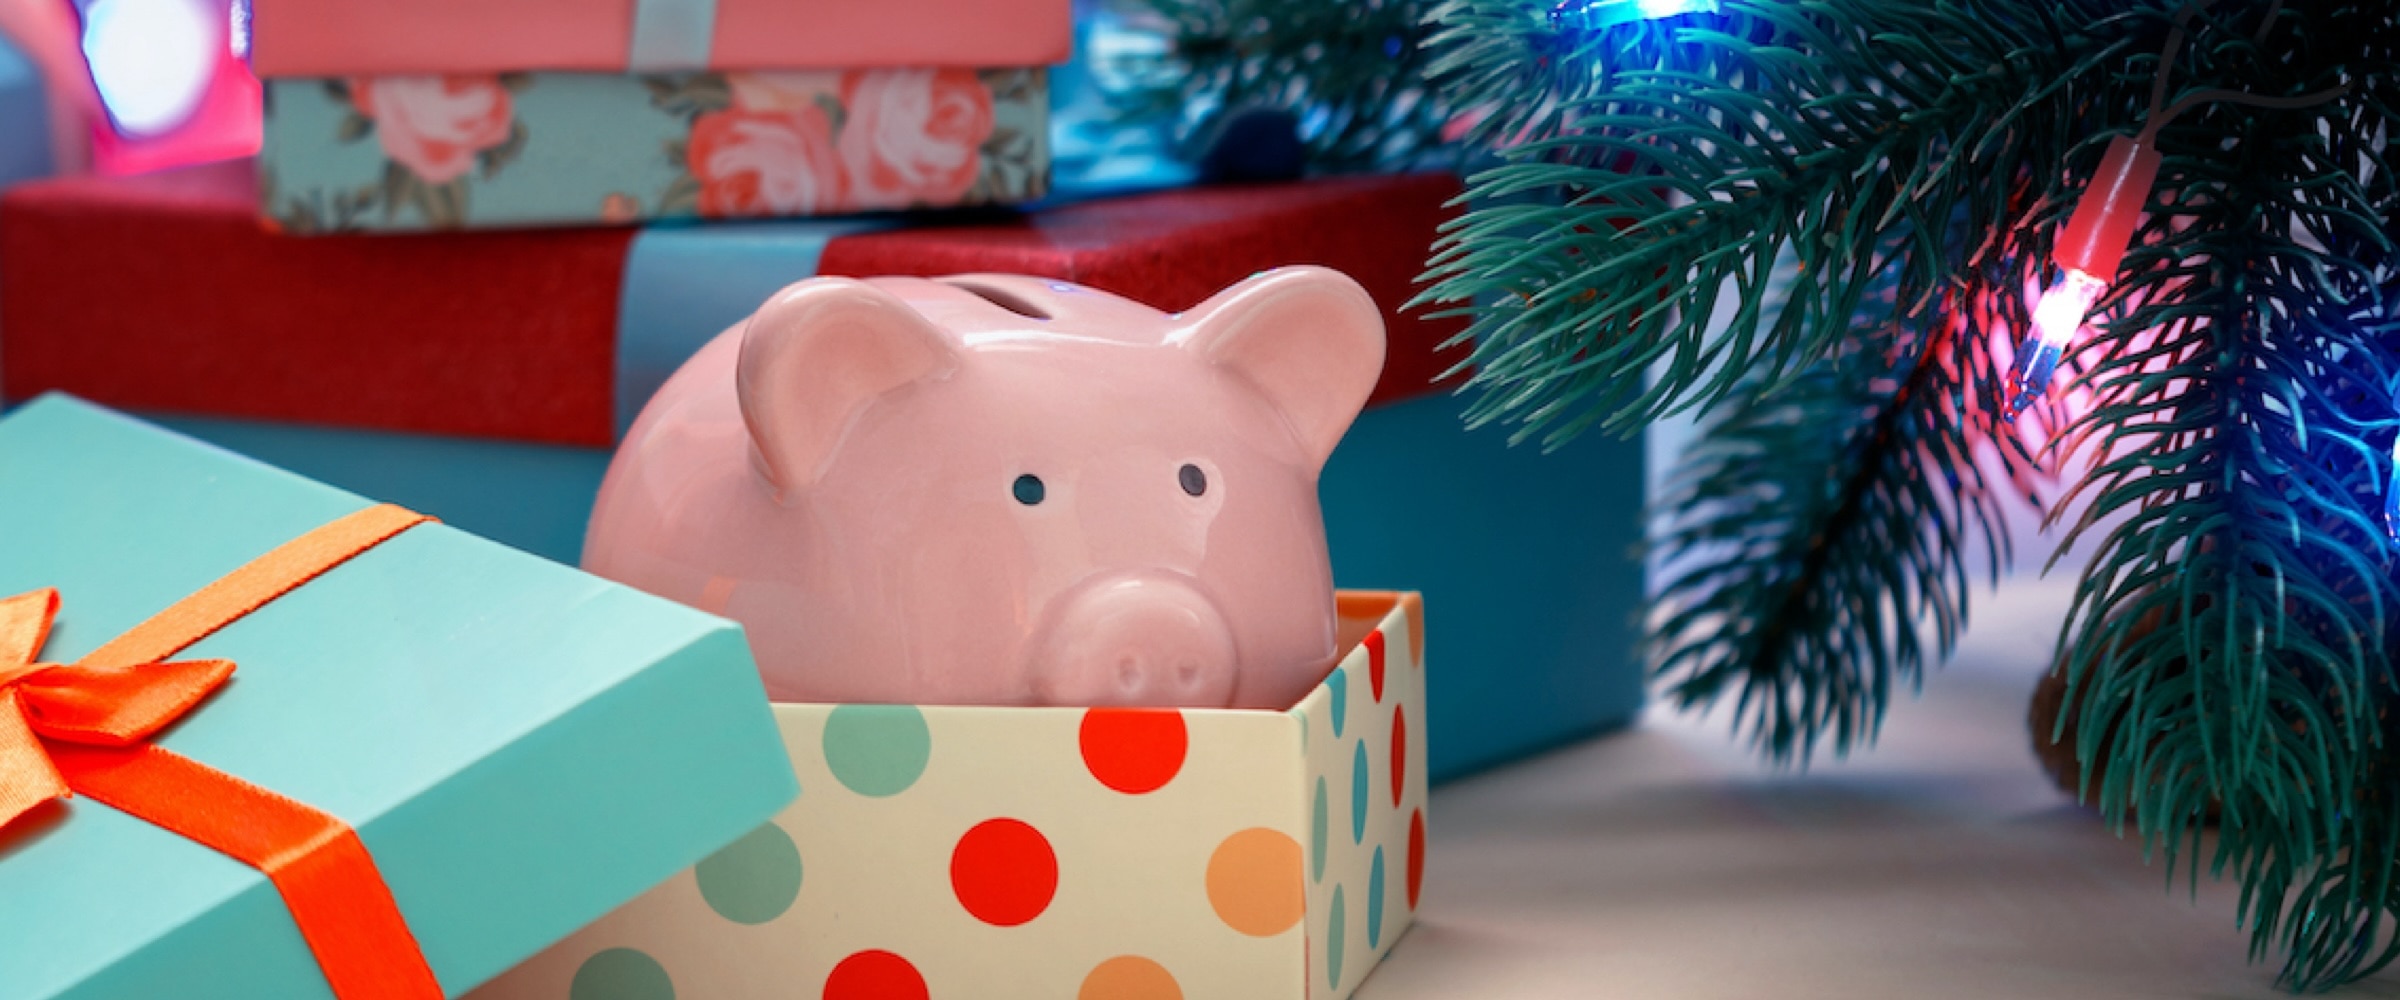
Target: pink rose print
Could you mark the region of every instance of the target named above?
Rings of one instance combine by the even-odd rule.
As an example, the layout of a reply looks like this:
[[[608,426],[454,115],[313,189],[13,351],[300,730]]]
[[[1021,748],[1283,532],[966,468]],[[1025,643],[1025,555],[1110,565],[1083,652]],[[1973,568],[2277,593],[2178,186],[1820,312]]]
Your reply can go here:
[[[981,170],[980,149],[995,127],[991,95],[974,72],[966,69],[854,70],[842,80],[842,101],[848,116],[837,143],[858,207],[896,208],[918,203],[954,202],[966,193]]]
[[[846,208],[844,176],[833,144],[831,123],[824,110],[810,104],[783,110],[753,110],[738,106],[705,113],[695,118],[687,146],[687,166],[701,185],[697,207],[704,216],[812,214]]]
[[[386,155],[429,184],[441,185],[464,176],[473,167],[477,153],[508,141],[512,125],[511,97],[496,76],[389,76],[351,79],[348,86],[357,112],[375,122],[377,137]]]

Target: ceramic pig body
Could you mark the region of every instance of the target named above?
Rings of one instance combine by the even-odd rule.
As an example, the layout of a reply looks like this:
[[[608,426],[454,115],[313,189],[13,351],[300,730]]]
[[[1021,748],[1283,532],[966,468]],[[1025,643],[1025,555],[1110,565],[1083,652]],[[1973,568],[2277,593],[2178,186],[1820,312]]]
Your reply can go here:
[[[1320,678],[1336,657],[1334,595],[1315,485],[1320,467],[1371,391],[1384,357],[1380,312],[1355,282],[1324,268],[1287,268],[1258,275],[1177,316],[1074,284],[1023,277],[812,279],[792,285],[686,363],[642,413],[609,469],[594,513],[583,561],[591,571],[743,622],[771,696],[783,701],[1287,707]]]

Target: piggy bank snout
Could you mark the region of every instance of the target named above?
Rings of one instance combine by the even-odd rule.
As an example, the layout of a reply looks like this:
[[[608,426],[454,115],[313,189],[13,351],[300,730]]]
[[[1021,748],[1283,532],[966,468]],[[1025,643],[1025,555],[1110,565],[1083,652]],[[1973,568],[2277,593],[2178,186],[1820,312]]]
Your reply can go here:
[[[1030,645],[1029,673],[1037,698],[1045,704],[1100,706],[1110,705],[1224,707],[1231,703],[1236,676],[1236,651],[1231,630],[1217,606],[1188,582],[1161,575],[1121,575],[1097,581],[1066,595],[1039,628]]]

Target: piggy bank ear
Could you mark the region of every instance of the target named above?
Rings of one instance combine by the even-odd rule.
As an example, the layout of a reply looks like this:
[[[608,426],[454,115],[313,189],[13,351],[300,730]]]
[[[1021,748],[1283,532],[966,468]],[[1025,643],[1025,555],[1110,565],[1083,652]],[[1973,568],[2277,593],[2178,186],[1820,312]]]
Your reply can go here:
[[[1335,270],[1313,266],[1293,266],[1263,272],[1226,289],[1184,315],[1194,321],[1185,334],[1184,346],[1252,381],[1283,414],[1320,468],[1364,405],[1380,376],[1386,350],[1381,310],[1358,283]]]
[[[856,416],[879,396],[917,380],[951,370],[958,360],[956,341],[895,296],[866,282],[843,278],[814,278],[785,287],[752,316],[744,330],[736,373],[739,407],[767,474],[780,491],[816,484]]]

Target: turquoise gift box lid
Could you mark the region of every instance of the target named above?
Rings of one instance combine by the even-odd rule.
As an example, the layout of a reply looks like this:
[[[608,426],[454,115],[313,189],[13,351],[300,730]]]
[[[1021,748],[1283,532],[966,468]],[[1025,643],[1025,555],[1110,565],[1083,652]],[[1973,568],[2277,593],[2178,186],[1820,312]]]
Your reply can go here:
[[[191,646],[177,658],[228,658],[238,665],[231,682],[159,738],[165,748],[314,806],[351,824],[370,851],[446,994],[459,995],[742,836],[796,797],[796,782],[740,630],[731,623],[435,523],[404,532]],[[50,395],[0,419],[0,597],[55,586],[63,603],[42,660],[68,662],[269,549],[371,502],[63,396]],[[306,998],[332,995],[277,892],[259,871],[83,797],[39,810],[0,834],[0,998]]]

